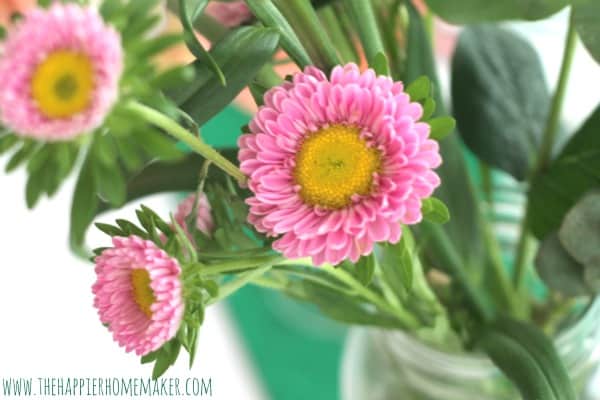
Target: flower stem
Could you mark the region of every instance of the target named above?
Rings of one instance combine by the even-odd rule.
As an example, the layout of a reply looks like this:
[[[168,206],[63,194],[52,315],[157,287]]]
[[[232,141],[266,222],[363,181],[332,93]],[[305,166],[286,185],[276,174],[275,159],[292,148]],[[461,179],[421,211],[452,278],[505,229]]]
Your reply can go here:
[[[262,256],[249,259],[227,261],[225,262],[207,265],[200,270],[200,275],[205,276],[228,273],[232,273],[267,265],[273,265],[285,260],[281,255],[271,255],[269,256]]]
[[[203,142],[201,138],[184,128],[171,118],[152,108],[134,101],[131,101],[126,104],[126,109],[156,126],[161,128],[170,135],[184,143],[197,153],[201,155],[241,183],[245,182],[246,176],[232,163],[210,146]]]
[[[575,52],[577,39],[577,34],[574,25],[574,15],[571,9],[571,13],[566,37],[562,63],[556,90],[553,97],[536,164],[528,180],[530,184],[548,164],[551,159],[554,146],[557,134],[569,76]],[[532,246],[532,239],[529,232],[530,227],[529,208],[527,208],[521,227],[517,248],[517,252],[515,262],[515,287],[520,293],[523,289],[527,274],[527,266],[529,259],[528,255]]]
[[[556,90],[552,102],[550,111],[542,141],[536,167],[533,175],[537,175],[541,169],[545,167],[551,158],[555,142],[566,92],[567,85],[575,52],[577,39],[577,34],[574,25],[574,12],[571,10],[562,63]]]
[[[248,272],[241,275],[235,279],[228,282],[220,287],[219,291],[218,296],[209,300],[208,305],[213,304],[231,295],[236,292],[247,284],[252,282],[253,280],[258,279],[272,268],[270,264],[258,268]]]
[[[352,20],[357,26],[357,30],[364,48],[368,62],[372,66],[376,64],[376,58],[379,53],[385,54],[385,49],[375,14],[373,3],[372,1],[358,0],[344,0],[343,3],[351,16]]]

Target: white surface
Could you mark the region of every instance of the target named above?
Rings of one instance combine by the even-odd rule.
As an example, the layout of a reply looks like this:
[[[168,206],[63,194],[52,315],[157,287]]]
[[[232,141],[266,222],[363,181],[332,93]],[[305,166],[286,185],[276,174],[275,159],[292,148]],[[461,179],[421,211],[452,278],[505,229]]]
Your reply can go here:
[[[92,306],[91,286],[94,280],[93,264],[72,257],[67,247],[70,198],[73,186],[71,180],[52,202],[44,200],[33,212],[26,210],[24,197],[25,175],[22,170],[11,175],[0,174],[0,379],[8,377],[30,377],[37,381],[37,377],[148,377],[151,373],[151,366],[141,364],[135,355],[127,354],[113,342],[108,332],[102,327]],[[267,398],[259,384],[224,307],[216,306],[209,310],[199,338],[199,348],[195,366],[190,372],[187,368],[187,353],[182,353],[179,361],[166,375],[183,379],[192,376],[211,380],[213,394],[211,398],[225,400],[258,400]],[[157,205],[157,210],[167,214],[169,201],[163,197],[152,203]],[[6,158],[0,158],[0,166],[5,164]],[[0,384],[0,398],[4,397]]]

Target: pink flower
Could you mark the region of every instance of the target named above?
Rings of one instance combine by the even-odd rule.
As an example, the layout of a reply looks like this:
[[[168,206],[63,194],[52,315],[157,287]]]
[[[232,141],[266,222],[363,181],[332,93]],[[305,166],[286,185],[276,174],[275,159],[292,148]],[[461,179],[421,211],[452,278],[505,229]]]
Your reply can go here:
[[[188,233],[186,218],[193,212],[194,206],[194,201],[197,197],[197,207],[196,228],[206,235],[210,236],[214,227],[211,211],[211,207],[205,194],[201,193],[198,197],[195,192],[184,199],[178,206],[174,218],[177,223]]]
[[[9,32],[0,57],[0,121],[19,134],[47,141],[68,140],[80,134],[91,131],[100,126],[118,97],[118,85],[122,70],[123,57],[119,33],[107,26],[95,9],[57,2],[48,9],[36,8],[27,13],[22,21],[14,26]]]
[[[213,18],[226,27],[233,28],[238,26],[252,18],[252,13],[244,1],[220,2],[211,1],[206,8],[206,13]]]
[[[135,351],[137,355],[144,355],[158,349],[166,342],[174,337],[180,325],[184,311],[184,305],[182,297],[182,284],[180,278],[181,270],[178,262],[156,246],[153,242],[144,240],[136,236],[125,237],[113,237],[113,247],[105,250],[96,259],[96,268],[97,280],[92,288],[95,297],[94,305],[98,310],[101,321],[106,324],[113,335],[114,340],[128,352]]]
[[[327,263],[336,264],[346,259],[356,262],[361,256],[371,253],[375,242],[397,242],[401,235],[401,224],[416,224],[422,219],[421,200],[430,196],[441,181],[433,170],[441,163],[438,144],[429,138],[430,125],[419,121],[423,112],[420,104],[411,102],[401,83],[376,74],[370,69],[362,73],[354,63],[334,68],[329,79],[324,73],[312,66],[295,75],[292,82],[287,82],[265,93],[265,102],[249,125],[250,133],[239,138],[241,170],[249,177],[248,185],[254,195],[246,201],[250,207],[249,222],[268,236],[281,236],[272,246],[289,258],[311,257],[316,265]]]

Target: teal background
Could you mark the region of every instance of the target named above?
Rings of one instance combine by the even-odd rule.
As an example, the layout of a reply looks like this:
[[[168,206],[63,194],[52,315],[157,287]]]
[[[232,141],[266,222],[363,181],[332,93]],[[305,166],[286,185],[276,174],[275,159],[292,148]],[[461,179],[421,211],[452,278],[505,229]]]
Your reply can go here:
[[[298,303],[278,293],[257,287],[250,286],[241,290],[229,299],[227,304],[239,333],[259,376],[272,399],[279,400],[332,400],[339,399],[339,366],[346,333],[346,327],[322,317],[310,306]],[[215,147],[234,147],[241,128],[250,121],[247,115],[233,107],[229,107],[202,127],[203,139]]]

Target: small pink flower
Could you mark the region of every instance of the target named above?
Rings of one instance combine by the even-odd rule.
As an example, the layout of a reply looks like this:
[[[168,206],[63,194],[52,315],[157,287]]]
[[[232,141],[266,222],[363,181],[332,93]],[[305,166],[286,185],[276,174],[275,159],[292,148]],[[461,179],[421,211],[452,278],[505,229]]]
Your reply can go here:
[[[206,13],[223,25],[229,28],[233,28],[238,26],[252,18],[252,13],[244,1],[220,2],[211,1],[206,8]]]
[[[68,140],[80,134],[91,131],[100,126],[118,97],[118,86],[122,70],[123,58],[120,36],[113,28],[107,26],[95,9],[57,2],[48,9],[37,8],[27,12],[23,20],[10,29],[0,57],[0,121],[19,134],[45,141]]]
[[[135,351],[137,355],[145,355],[159,348],[177,334],[184,312],[184,304],[182,296],[181,270],[178,262],[156,246],[153,242],[144,240],[136,236],[125,237],[113,237],[113,247],[105,250],[95,259],[97,279],[92,289],[95,296],[94,305],[98,310],[101,322],[106,324],[113,335],[114,340],[128,352]]]
[[[335,67],[329,78],[317,68],[309,67],[294,76],[292,82],[286,82],[264,94],[265,102],[249,125],[250,133],[239,138],[241,170],[249,177],[248,185],[254,195],[246,201],[250,207],[249,220],[260,232],[281,238],[274,242],[274,248],[289,258],[311,257],[316,265],[327,263],[336,264],[346,259],[356,262],[361,256],[371,253],[375,242],[398,242],[401,235],[401,224],[416,224],[422,219],[421,200],[430,196],[441,180],[433,170],[441,163],[438,143],[429,139],[430,125],[419,121],[422,115],[422,105],[411,101],[400,83],[376,74],[370,69],[362,73],[355,64]]]
[[[188,231],[186,222],[186,218],[193,212],[194,206],[194,201],[197,197],[197,205],[196,228],[209,237],[212,233],[214,226],[211,211],[211,207],[207,197],[203,192],[198,197],[195,192],[184,199],[178,206],[174,218],[177,223],[187,232]]]

